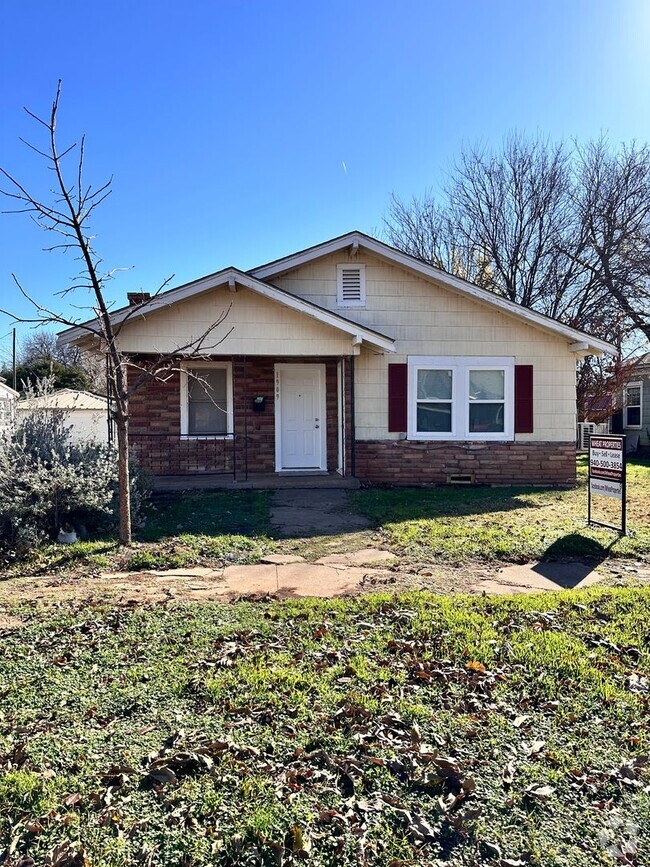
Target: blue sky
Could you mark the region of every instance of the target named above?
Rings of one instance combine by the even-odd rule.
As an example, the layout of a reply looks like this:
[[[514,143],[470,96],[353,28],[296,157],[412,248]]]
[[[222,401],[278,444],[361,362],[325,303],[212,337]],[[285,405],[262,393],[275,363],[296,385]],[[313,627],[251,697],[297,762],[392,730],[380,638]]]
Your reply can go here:
[[[381,223],[391,191],[404,197],[440,185],[453,158],[465,143],[498,144],[511,129],[558,138],[588,138],[606,131],[613,141],[650,139],[650,2],[646,0],[546,0],[542,3],[514,0],[326,2],[113,0],[4,3],[0,32],[0,163],[36,191],[47,191],[49,179],[41,161],[18,141],[20,135],[41,144],[40,131],[21,108],[47,113],[59,76],[64,81],[59,126],[62,144],[87,134],[87,178],[98,184],[113,174],[115,190],[93,224],[106,266],[128,268],[111,285],[110,296],[121,303],[129,289],[154,289],[171,274],[179,284],[233,263],[244,269],[356,228],[372,233]],[[25,217],[0,215],[0,306],[30,315],[10,278],[13,271],[36,298],[71,312],[67,302],[52,297],[78,268],[72,257],[40,252],[49,239]],[[0,359],[9,357],[11,320],[0,315]]]

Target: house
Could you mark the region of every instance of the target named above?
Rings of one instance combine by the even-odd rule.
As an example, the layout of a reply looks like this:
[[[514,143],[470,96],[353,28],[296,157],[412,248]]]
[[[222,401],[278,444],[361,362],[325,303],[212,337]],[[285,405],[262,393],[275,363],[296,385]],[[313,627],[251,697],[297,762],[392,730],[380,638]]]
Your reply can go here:
[[[582,355],[616,352],[612,345],[490,293],[357,231],[244,272],[232,266],[155,296],[145,308],[126,307],[112,314],[114,324],[121,324],[119,347],[141,367],[162,354],[173,353],[204,333],[225,312],[225,320],[202,345],[199,359],[177,354],[176,368],[163,379],[151,379],[130,400],[130,438],[141,461],[156,475],[223,474],[225,478],[244,479],[250,474],[330,472],[378,483],[566,484],[575,480],[576,358]],[[59,340],[89,348],[87,331],[80,327],[63,331]]]
[[[19,396],[18,392],[8,386],[2,377],[0,377],[0,434],[3,430],[7,430],[11,426],[15,416],[15,404]]]
[[[636,360],[632,377],[624,386],[623,391],[622,409],[612,417],[612,431],[621,432],[627,435],[629,450],[635,450],[639,447],[644,448],[650,447],[650,353],[647,353]]]
[[[18,421],[27,414],[39,411],[49,411],[61,413],[64,425],[70,430],[70,442],[76,443],[90,440],[105,444],[108,440],[108,421],[107,398],[87,392],[65,388],[45,394],[19,400],[15,403],[16,416]]]

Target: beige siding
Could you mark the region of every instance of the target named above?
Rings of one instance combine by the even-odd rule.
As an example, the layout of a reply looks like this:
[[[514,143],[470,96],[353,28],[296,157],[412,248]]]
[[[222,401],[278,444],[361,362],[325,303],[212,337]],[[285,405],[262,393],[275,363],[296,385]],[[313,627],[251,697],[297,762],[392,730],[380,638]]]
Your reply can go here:
[[[349,259],[345,253],[337,253],[297,269],[271,281],[282,288],[396,339],[396,355],[381,355],[364,348],[356,363],[356,430],[358,439],[382,439],[395,437],[387,432],[387,363],[405,361],[408,355],[473,356],[514,356],[516,364],[532,364],[534,368],[534,434],[517,434],[516,440],[572,441],[575,437],[575,355],[568,350],[568,341],[429,281],[360,250],[356,259]],[[366,265],[366,308],[336,309],[336,266],[347,261]]]
[[[227,289],[216,289],[174,305],[134,319],[126,325],[120,335],[120,348],[126,352],[149,353],[169,353],[199,337],[225,312],[226,316],[223,322],[204,343],[203,354],[248,355],[350,355],[352,351],[351,337],[329,326],[259,295],[251,290],[240,288],[234,294]],[[222,342],[214,346],[222,338]]]

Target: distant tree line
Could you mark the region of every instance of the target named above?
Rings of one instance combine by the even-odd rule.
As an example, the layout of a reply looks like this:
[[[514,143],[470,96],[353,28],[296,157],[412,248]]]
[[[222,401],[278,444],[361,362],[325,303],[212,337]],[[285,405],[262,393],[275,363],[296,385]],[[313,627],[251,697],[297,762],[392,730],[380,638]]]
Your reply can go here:
[[[58,346],[55,332],[47,329],[40,328],[35,330],[22,341],[17,355],[16,374],[17,391],[22,392],[36,385],[38,381],[48,379],[54,389],[69,388],[77,390],[89,390],[99,394],[106,394],[106,381],[104,360],[100,357],[82,353],[77,348],[66,345]],[[11,386],[13,379],[13,365],[6,365],[0,372],[0,376]]]

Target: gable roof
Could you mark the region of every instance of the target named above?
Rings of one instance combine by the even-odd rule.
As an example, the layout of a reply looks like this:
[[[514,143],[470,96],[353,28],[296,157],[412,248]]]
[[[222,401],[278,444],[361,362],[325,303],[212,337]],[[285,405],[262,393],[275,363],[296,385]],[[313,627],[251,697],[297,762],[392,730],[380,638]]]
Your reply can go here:
[[[16,404],[16,410],[48,409],[53,410],[79,410],[106,411],[107,405],[107,398],[85,391],[63,388],[47,394],[19,400]]]
[[[571,350],[585,354],[600,354],[605,353],[617,355],[618,351],[614,345],[584,332],[566,325],[552,318],[504,298],[444,271],[359,231],[356,230],[249,270],[249,274],[264,280],[275,277],[322,257],[349,247],[362,247],[377,255],[419,275],[443,285],[452,291],[497,308],[506,313],[524,319],[533,326],[561,335],[572,342]]]
[[[4,399],[15,399],[19,397],[19,393],[5,383],[7,382],[2,378],[0,378],[0,397]]]
[[[225,285],[242,286],[264,297],[277,302],[347,334],[359,342],[364,342],[388,352],[395,352],[394,340],[375,330],[352,321],[341,315],[260,280],[249,272],[244,272],[232,266],[220,271],[174,288],[155,296],[137,311],[130,305],[110,313],[113,325],[119,325],[129,318],[144,317],[157,310]],[[58,340],[62,343],[74,343],[83,339],[89,333],[82,326],[92,324],[92,322],[69,328],[59,333]]]

